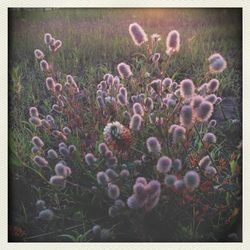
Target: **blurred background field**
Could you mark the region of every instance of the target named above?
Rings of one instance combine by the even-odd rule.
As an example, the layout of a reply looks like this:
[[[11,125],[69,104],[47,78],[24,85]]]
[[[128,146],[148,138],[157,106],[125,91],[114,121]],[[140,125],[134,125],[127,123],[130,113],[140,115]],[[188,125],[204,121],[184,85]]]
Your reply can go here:
[[[34,230],[38,230],[36,225],[29,223],[29,217],[33,210],[34,204],[37,198],[37,187],[32,186],[32,175],[26,167],[30,161],[30,132],[27,124],[29,107],[38,106],[46,112],[50,111],[50,104],[47,99],[44,77],[34,56],[34,50],[40,48],[47,56],[48,52],[43,42],[44,33],[50,33],[64,43],[56,56],[56,69],[62,77],[71,74],[79,85],[94,90],[106,72],[117,74],[116,65],[122,61],[133,65],[132,55],[139,53],[142,48],[137,48],[133,43],[128,32],[129,23],[138,22],[149,36],[155,32],[162,36],[161,46],[158,48],[163,60],[168,60],[165,51],[165,39],[169,31],[176,29],[181,33],[181,48],[173,62],[174,67],[169,68],[168,76],[174,77],[177,82],[189,76],[196,83],[201,80],[207,68],[207,59],[213,52],[219,52],[224,56],[228,64],[228,68],[220,77],[220,87],[219,94],[223,97],[234,97],[237,108],[233,118],[241,119],[242,77],[242,22],[241,9],[9,9],[9,145],[9,170],[10,224],[15,225],[23,225],[28,235]],[[228,124],[228,134],[233,135],[229,140],[229,147],[238,142],[241,135],[241,125]]]

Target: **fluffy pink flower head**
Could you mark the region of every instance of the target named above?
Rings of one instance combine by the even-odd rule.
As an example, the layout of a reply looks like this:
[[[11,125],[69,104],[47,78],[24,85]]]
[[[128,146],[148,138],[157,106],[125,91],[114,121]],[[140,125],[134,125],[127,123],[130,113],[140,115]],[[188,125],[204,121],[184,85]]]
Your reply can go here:
[[[131,76],[133,75],[131,71],[130,66],[122,62],[123,63],[118,64],[117,69],[122,79],[127,79]]]
[[[174,53],[179,51],[180,47],[180,35],[178,31],[174,30],[173,30],[169,32],[167,38],[166,42],[166,46],[167,48],[166,53],[170,56]]]
[[[130,122],[129,127],[131,130],[138,131],[141,129],[142,121],[142,117],[138,114],[134,114],[131,119]]]
[[[188,79],[185,79],[181,81],[180,86],[180,93],[183,98],[189,98],[193,97],[194,93],[194,90],[195,88],[192,80]]]
[[[193,125],[194,119],[193,110],[191,106],[189,105],[184,105],[181,110],[180,115],[180,122],[183,127],[190,129]]]
[[[209,69],[211,73],[219,73],[223,72],[226,68],[227,67],[227,63],[223,57],[218,53],[214,53],[216,54],[212,54],[208,59],[209,63]]]
[[[147,35],[141,26],[137,23],[133,23],[131,24],[130,24],[129,28],[129,32],[135,44],[135,45],[140,46],[144,43],[148,41],[148,39]]]
[[[149,152],[156,154],[160,153],[161,149],[161,146],[157,138],[155,137],[149,137],[146,142],[147,148]]]
[[[169,172],[172,166],[172,161],[169,157],[165,156],[161,156],[163,157],[159,158],[159,160],[158,160],[156,168],[158,172],[165,174]]]
[[[44,53],[40,50],[38,49],[37,48],[34,52],[35,57],[40,60],[42,60],[44,57]]]

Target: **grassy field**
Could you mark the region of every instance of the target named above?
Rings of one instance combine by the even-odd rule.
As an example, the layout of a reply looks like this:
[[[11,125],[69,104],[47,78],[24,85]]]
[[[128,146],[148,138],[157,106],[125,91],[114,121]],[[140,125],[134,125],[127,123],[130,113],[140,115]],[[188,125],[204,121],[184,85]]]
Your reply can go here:
[[[146,50],[143,46],[139,48],[134,45],[128,32],[129,23],[138,22],[149,36],[156,32],[163,37],[158,49],[162,56],[161,61],[167,61],[165,39],[168,33],[175,28],[181,35],[181,47],[163,76],[172,78],[179,83],[182,79],[191,78],[198,86],[207,71],[208,65],[207,59],[212,53],[219,52],[227,60],[227,68],[218,78],[220,85],[218,96],[235,98],[237,105],[237,118],[241,120],[242,76],[242,43],[241,10],[237,9],[55,9],[51,10],[35,9],[25,9],[21,10],[9,9],[9,16],[9,184],[9,199],[11,210],[9,216],[9,225],[14,226],[20,226],[25,232],[25,236],[20,238],[29,241],[85,241],[89,239],[86,234],[95,220],[95,211],[98,205],[91,212],[92,207],[82,201],[78,202],[79,198],[87,200],[93,198],[88,191],[81,195],[75,190],[69,193],[64,193],[51,190],[45,185],[40,173],[33,165],[30,152],[31,146],[30,140],[32,135],[38,131],[28,123],[30,106],[39,107],[39,111],[45,114],[50,111],[53,99],[49,96],[45,86],[45,79],[38,63],[34,56],[34,50],[40,48],[47,56],[48,50],[43,41],[44,33],[50,33],[63,42],[62,47],[56,56],[55,67],[59,79],[64,83],[67,74],[71,74],[80,87],[88,90],[92,99],[94,98],[96,87],[105,73],[117,74],[116,65],[123,61],[131,65],[133,70],[138,70],[137,66],[140,59],[139,53],[143,54]],[[223,139],[226,153],[229,157],[241,139],[241,123],[235,124],[228,120],[218,132]],[[57,220],[49,225],[40,224],[35,220],[36,214],[35,204],[38,199],[45,199],[51,202],[56,211]],[[222,227],[218,229],[222,236],[215,238],[209,236],[204,238],[181,237],[173,236],[165,240],[180,241],[190,241],[194,240],[207,241],[218,241],[226,239],[222,232],[226,227]],[[139,241],[139,237],[128,236],[117,233],[118,237],[112,240]],[[110,227],[109,219],[101,218],[106,216],[106,211],[98,215],[100,219],[106,226]],[[204,227],[200,235],[205,235],[208,228]],[[162,240],[162,236],[153,235],[152,238]],[[17,237],[10,236],[10,240],[21,240]],[[188,235],[184,228],[182,233]],[[152,240],[145,236],[144,240]],[[90,118],[86,113],[86,120]],[[230,229],[225,233],[231,233]]]

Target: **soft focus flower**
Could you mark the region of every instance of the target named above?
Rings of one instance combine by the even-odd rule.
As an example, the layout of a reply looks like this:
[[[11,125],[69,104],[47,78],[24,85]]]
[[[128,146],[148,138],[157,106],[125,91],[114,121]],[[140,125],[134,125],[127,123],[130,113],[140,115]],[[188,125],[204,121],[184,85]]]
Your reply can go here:
[[[161,40],[161,36],[159,34],[155,33],[151,35],[151,40],[153,44],[154,44]]]
[[[205,169],[204,173],[207,178],[212,178],[217,174],[217,170],[213,167],[211,166],[207,166]]]
[[[193,126],[194,120],[193,110],[191,106],[189,105],[184,105],[181,110],[180,115],[180,122],[182,126],[189,129]]]
[[[156,170],[157,168],[158,172],[162,173],[166,174],[165,173],[169,172],[172,166],[172,161],[169,157],[165,156],[163,156],[160,158],[159,159],[157,163]]]
[[[44,40],[45,44],[49,45],[51,42],[52,38],[51,34],[47,33],[44,35]]]
[[[105,154],[108,150],[108,148],[106,144],[104,143],[100,143],[98,147],[99,152],[104,155],[105,155]]]
[[[193,170],[189,171],[185,174],[184,179],[183,179],[185,184],[188,189],[192,190],[198,187],[200,182],[200,178],[199,174],[195,171],[191,171]]]
[[[180,192],[181,191],[185,188],[185,184],[183,180],[176,180],[174,184],[174,186],[176,190],[176,191]]]
[[[48,165],[48,163],[45,158],[44,158],[40,156],[35,156],[34,159],[33,159],[36,164],[41,167],[47,167]]]
[[[58,176],[56,175],[51,177],[49,183],[50,181],[50,184],[60,187],[65,188],[66,184],[65,178],[62,176]]]
[[[40,60],[42,60],[44,57],[44,53],[40,50],[38,49],[37,48],[34,52],[35,57]]]
[[[189,98],[193,97],[194,93],[194,85],[192,81],[193,80],[187,79],[183,80],[182,80],[180,84],[180,93],[183,98]]]
[[[44,143],[38,136],[34,136],[32,139],[32,141],[33,145],[39,147],[37,148],[42,148],[44,145]]]
[[[210,92],[208,93],[213,93],[217,91],[219,87],[219,81],[217,79],[213,79],[209,81],[207,85],[207,90]]]
[[[114,184],[109,184],[108,187],[108,195],[110,198],[115,200],[116,199],[120,196],[120,190],[118,186]]]
[[[212,114],[214,109],[213,106],[213,104],[211,102],[204,100],[199,106],[196,110],[196,115],[199,121],[204,122],[204,121],[208,121]]]
[[[49,158],[53,159],[57,159],[58,157],[58,155],[56,151],[52,149],[48,150],[47,154]]]
[[[130,121],[129,128],[134,131],[139,131],[141,129],[142,121],[142,117],[138,114],[134,114],[131,119]]]
[[[46,60],[45,61],[44,59],[40,61],[40,65],[41,71],[47,72],[48,70],[49,72],[49,65]]]
[[[166,175],[165,180],[164,178],[164,183],[169,187],[174,186],[175,181],[176,183],[177,177],[174,175]]]
[[[29,122],[36,126],[37,127],[43,126],[42,125],[42,123],[40,118],[33,116],[29,118]]]
[[[166,43],[166,47],[167,47],[166,53],[170,56],[174,53],[179,51],[180,47],[180,36],[178,31],[174,30],[170,31],[167,37]]]
[[[206,168],[207,166],[211,164],[211,161],[209,156],[206,156],[202,158],[199,162],[199,166],[202,168]]]
[[[147,148],[149,152],[157,154],[160,153],[161,150],[161,146],[157,138],[155,137],[151,137],[149,138],[148,138],[146,142]]]
[[[133,75],[131,71],[130,66],[122,62],[123,63],[118,64],[117,69],[122,79],[127,79],[131,76]]]
[[[217,100],[217,96],[215,94],[211,94],[207,96],[206,95],[205,100],[211,102],[213,104],[215,104]]]
[[[94,164],[96,160],[93,154],[91,153],[89,153],[85,155],[85,162],[90,166]]]
[[[130,177],[129,176],[130,174],[128,170],[127,169],[123,169],[123,171],[122,169],[119,175],[124,178]]]
[[[185,128],[180,126],[176,126],[174,130],[173,131],[173,143],[175,143],[175,144],[184,140],[185,140],[186,129]]]
[[[135,44],[135,45],[140,46],[144,43],[148,41],[148,38],[146,34],[140,25],[136,23],[131,23],[133,24],[130,24],[129,28],[129,32]]]
[[[227,65],[226,61],[225,60],[219,53],[214,53],[216,54],[212,54],[208,59],[209,63],[209,69],[211,73],[220,73],[224,71],[226,69]]]
[[[160,53],[154,53],[154,55],[152,57],[152,62],[155,63],[159,61],[160,57]]]
[[[97,173],[97,180],[98,184],[103,185],[107,185],[109,180],[108,176],[102,171],[101,171]]]
[[[203,142],[205,142],[209,144],[213,144],[216,143],[217,138],[216,137],[213,133],[206,133],[203,138],[203,140],[202,138]]]
[[[176,171],[180,171],[182,168],[182,163],[180,159],[176,159],[172,161],[172,168]]]
[[[42,220],[50,222],[48,221],[51,221],[53,219],[54,215],[53,211],[49,209],[45,209],[41,211],[40,210],[38,217],[38,218]]]

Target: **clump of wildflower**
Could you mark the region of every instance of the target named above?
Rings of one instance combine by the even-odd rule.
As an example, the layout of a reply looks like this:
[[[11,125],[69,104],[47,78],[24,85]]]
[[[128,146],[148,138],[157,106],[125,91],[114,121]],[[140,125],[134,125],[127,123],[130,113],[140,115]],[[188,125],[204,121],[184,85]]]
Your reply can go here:
[[[120,196],[120,190],[118,186],[114,184],[109,184],[108,187],[108,195],[110,198],[115,200],[116,199]]]
[[[203,142],[205,142],[209,144],[213,144],[216,143],[217,139],[215,135],[212,133],[206,133],[203,138],[203,140],[202,138]]]
[[[170,170],[172,166],[172,161],[169,157],[165,156],[161,156],[163,157],[159,158],[159,160],[158,160],[156,168],[158,172],[165,174],[170,171]]]
[[[189,105],[184,105],[181,110],[180,115],[180,122],[182,126],[188,129],[190,129],[193,125],[194,119],[193,110],[191,106]]]
[[[106,173],[102,171],[101,171],[97,173],[97,180],[98,184],[103,185],[107,185],[109,180],[109,179]]]
[[[65,188],[66,184],[66,181],[64,177],[62,176],[54,175],[56,176],[53,176],[51,177],[49,182],[51,183],[49,184],[60,187]]]
[[[42,148],[44,145],[44,143],[38,136],[34,136],[32,139],[32,141],[33,145],[39,147],[37,148]]]
[[[204,122],[204,121],[208,121],[211,116],[213,112],[213,104],[211,102],[204,100],[199,106],[196,110],[196,115],[199,121]]]
[[[166,44],[167,49],[166,51],[167,55],[171,56],[174,53],[179,51],[180,47],[180,36],[178,31],[174,30],[173,30],[169,32],[167,37]]]
[[[146,34],[142,28],[138,23],[133,23],[131,24],[130,24],[129,28],[129,32],[135,44],[135,45],[140,46],[144,43],[148,41],[148,38]]]
[[[48,222],[52,220],[54,218],[54,214],[52,210],[48,209],[43,209],[45,210],[40,211],[38,217],[40,219]]]
[[[37,48],[34,52],[35,57],[40,60],[42,60],[44,57],[44,53],[40,50],[38,49]]]
[[[185,79],[181,81],[180,86],[180,93],[183,98],[189,98],[193,97],[194,93],[194,88],[195,90],[194,86],[193,81],[189,79]]]
[[[165,180],[164,178],[164,183],[169,187],[175,186],[174,185],[175,181],[176,183],[177,177],[174,175],[166,175]]]
[[[156,154],[160,153],[161,149],[161,146],[157,138],[155,137],[149,137],[146,142],[147,148],[150,153],[152,153]]]
[[[134,131],[139,131],[141,129],[142,121],[142,117],[138,114],[134,114],[131,119],[130,121],[129,128]]]
[[[184,179],[183,178],[185,184],[188,189],[193,190],[198,187],[200,182],[200,178],[199,174],[195,171],[191,170],[192,171],[189,171],[185,174]]]
[[[152,62],[155,63],[159,61],[160,57],[160,53],[154,53],[154,55],[152,57]]]
[[[207,90],[210,92],[208,93],[213,93],[217,91],[219,87],[219,81],[217,79],[213,79],[209,81],[207,85]]]
[[[172,162],[172,168],[176,171],[180,171],[182,168],[182,163],[180,159],[174,159]]]
[[[214,53],[216,54],[212,54],[208,59],[209,63],[209,69],[211,73],[220,73],[224,71],[226,69],[227,65],[226,61],[225,60],[219,53]]]
[[[209,156],[207,156],[203,157],[199,162],[199,165],[200,167],[205,169],[205,168],[211,164],[211,161]]]
[[[48,163],[45,158],[44,158],[40,156],[35,156],[34,159],[33,159],[36,164],[41,167],[48,167]]]
[[[49,65],[46,60],[44,60],[44,59],[40,61],[40,65],[41,71],[48,72],[49,70]]]
[[[86,165],[92,166],[95,162],[96,160],[93,154],[91,153],[89,153],[85,155],[85,162],[88,164]]]

